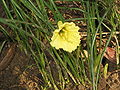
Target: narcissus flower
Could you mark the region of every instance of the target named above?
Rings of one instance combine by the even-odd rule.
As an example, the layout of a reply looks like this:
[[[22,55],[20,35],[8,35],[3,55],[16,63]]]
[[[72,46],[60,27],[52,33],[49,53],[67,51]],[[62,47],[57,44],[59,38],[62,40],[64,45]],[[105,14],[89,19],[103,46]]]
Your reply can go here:
[[[75,48],[76,50],[78,45],[79,47],[80,41],[81,35],[80,37],[78,30],[81,29],[72,22],[69,23],[69,22],[62,23],[62,21],[59,21],[58,24],[58,29],[57,29],[53,32],[53,36],[52,36],[50,44],[52,44],[50,45],[56,48],[56,49],[60,49],[60,48],[66,51],[71,52],[75,50]]]

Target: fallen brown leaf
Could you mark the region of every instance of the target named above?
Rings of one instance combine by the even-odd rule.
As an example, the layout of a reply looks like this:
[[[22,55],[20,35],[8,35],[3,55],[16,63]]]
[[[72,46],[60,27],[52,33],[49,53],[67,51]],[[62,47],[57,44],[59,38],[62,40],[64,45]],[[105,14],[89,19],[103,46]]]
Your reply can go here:
[[[116,63],[116,52],[114,48],[108,47],[107,46],[106,51],[104,55],[104,57],[105,57],[110,61],[114,63]]]

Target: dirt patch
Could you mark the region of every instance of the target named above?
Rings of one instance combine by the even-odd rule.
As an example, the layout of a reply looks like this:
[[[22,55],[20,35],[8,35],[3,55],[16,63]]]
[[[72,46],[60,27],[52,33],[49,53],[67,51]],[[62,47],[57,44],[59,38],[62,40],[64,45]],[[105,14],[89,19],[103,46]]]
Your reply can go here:
[[[38,69],[35,64],[34,60],[31,59],[30,55],[27,55],[22,51],[16,47],[16,51],[11,53],[15,53],[14,56],[14,57],[11,62],[6,69],[0,72],[0,90],[27,90],[25,89],[32,90],[39,90],[38,86],[38,85],[40,82],[38,76],[39,74]],[[34,89],[34,88],[38,88],[38,89]]]

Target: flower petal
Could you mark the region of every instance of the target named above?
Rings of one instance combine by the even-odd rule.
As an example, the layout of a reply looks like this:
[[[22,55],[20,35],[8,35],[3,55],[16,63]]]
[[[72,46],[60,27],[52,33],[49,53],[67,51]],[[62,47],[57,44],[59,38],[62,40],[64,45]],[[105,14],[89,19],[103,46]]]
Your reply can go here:
[[[58,21],[58,27],[60,31],[64,26],[65,25],[61,22],[63,21]]]

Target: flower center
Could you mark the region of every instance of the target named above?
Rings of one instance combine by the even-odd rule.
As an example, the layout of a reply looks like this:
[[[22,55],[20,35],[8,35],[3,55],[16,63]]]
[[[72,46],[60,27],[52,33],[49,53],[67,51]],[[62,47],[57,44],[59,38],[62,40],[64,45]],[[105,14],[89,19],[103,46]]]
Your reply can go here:
[[[63,35],[65,32],[64,26],[59,32],[59,35],[62,36],[63,36]]]

